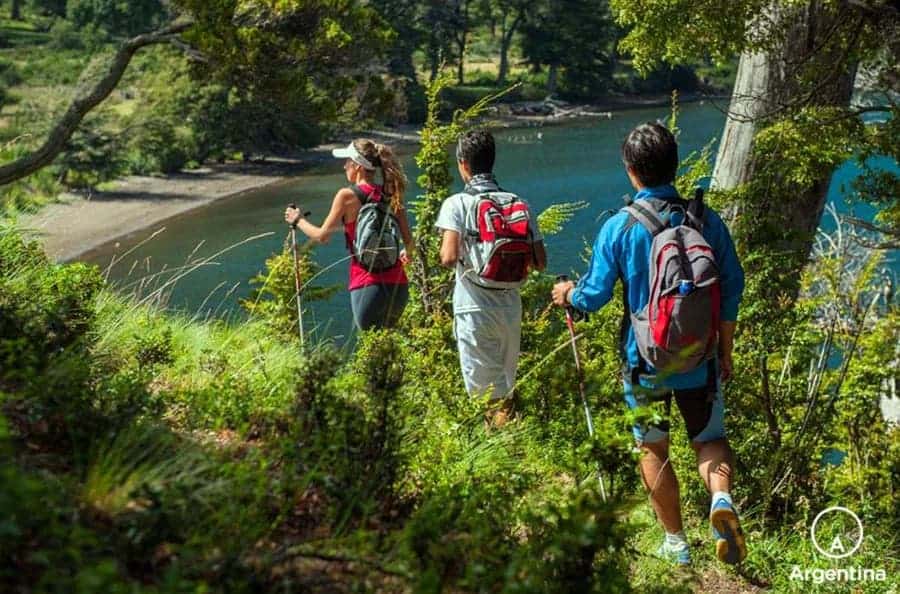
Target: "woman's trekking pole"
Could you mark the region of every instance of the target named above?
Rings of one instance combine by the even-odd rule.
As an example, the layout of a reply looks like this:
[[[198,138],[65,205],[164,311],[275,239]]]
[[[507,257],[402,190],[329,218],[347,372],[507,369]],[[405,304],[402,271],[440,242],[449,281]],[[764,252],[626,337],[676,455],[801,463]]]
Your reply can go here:
[[[296,226],[291,224],[290,230],[295,278],[296,300],[300,341],[302,351],[305,347],[304,329],[302,315],[301,286],[297,243],[296,238]],[[296,209],[296,204],[292,203],[288,207]],[[306,212],[303,216],[309,216],[310,212]]]
[[[593,440],[594,434],[594,429],[591,412],[586,398],[585,387],[584,374],[576,344],[576,335],[574,326],[573,309],[571,305],[566,305],[565,310],[566,322],[570,335],[576,370],[578,378],[579,390],[587,425],[588,433]],[[605,503],[607,499],[603,478],[598,467],[598,477],[602,499]],[[568,280],[567,275],[557,275],[557,282],[564,282]]]

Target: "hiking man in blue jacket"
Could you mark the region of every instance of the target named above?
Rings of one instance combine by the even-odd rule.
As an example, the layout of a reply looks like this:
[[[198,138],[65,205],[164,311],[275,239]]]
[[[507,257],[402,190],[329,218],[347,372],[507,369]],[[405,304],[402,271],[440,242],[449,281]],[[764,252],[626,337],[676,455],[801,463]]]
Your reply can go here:
[[[611,300],[616,280],[622,279],[626,312],[623,318],[624,396],[629,408],[664,403],[667,415],[674,399],[682,415],[697,458],[698,470],[712,496],[710,518],[718,559],[736,564],[746,557],[746,546],[730,493],[734,457],[726,438],[721,384],[732,375],[732,349],[738,308],[744,287],[744,276],[729,231],[717,213],[698,202],[681,200],[672,184],[678,167],[677,143],[671,132],[659,123],[645,123],[631,131],[622,146],[622,158],[635,191],[635,208],[621,210],[603,224],[593,245],[590,268],[577,284],[569,281],[557,283],[551,292],[554,303],[587,312],[598,310]],[[651,298],[651,277],[659,273],[650,265],[654,221],[658,221],[655,232],[683,224],[689,213],[701,212],[702,224],[696,224],[698,240],[712,250],[716,262],[708,267],[718,278],[706,321],[711,328],[708,356],[695,367],[675,373],[654,369],[642,354],[651,351],[640,349],[633,325]],[[634,426],[633,433],[642,451],[640,470],[658,519],[667,534],[657,554],[679,564],[690,564],[690,549],[683,530],[678,481],[669,459],[668,421],[659,424]],[[665,308],[656,308],[654,316],[665,315]],[[681,295],[689,295],[695,289],[691,284]],[[643,216],[651,206],[658,212]]]

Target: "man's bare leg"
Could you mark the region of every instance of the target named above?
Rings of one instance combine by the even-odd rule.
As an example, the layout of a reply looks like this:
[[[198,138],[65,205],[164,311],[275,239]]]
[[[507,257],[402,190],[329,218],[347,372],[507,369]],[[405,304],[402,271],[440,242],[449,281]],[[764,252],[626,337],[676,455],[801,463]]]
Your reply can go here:
[[[710,493],[721,492],[730,493],[733,462],[733,453],[725,438],[702,443],[692,442],[691,444],[697,456],[698,470],[707,488]]]
[[[656,442],[642,444],[641,448],[643,452],[640,462],[641,473],[645,486],[650,494],[651,503],[661,524],[667,533],[674,534],[682,531],[683,527],[680,506],[680,496],[678,482],[671,463],[668,461],[669,443],[667,438]]]
[[[733,464],[733,454],[725,438],[702,443],[692,442],[692,446],[697,455],[698,470],[712,498],[710,520],[716,540],[716,555],[721,561],[732,564],[741,562],[747,555],[745,540],[730,495]]]

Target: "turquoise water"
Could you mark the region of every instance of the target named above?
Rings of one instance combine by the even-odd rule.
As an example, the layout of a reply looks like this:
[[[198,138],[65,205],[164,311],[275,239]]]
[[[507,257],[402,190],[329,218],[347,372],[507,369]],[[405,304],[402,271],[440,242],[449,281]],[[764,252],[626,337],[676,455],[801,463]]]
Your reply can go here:
[[[345,183],[340,161],[336,161],[276,187],[263,189],[217,203],[96,250],[84,258],[105,268],[116,254],[122,254],[163,226],[165,230],[110,269],[110,280],[130,290],[142,278],[157,271],[182,267],[193,252],[194,258],[208,256],[249,237],[265,233],[275,234],[234,248],[177,282],[167,302],[172,308],[198,315],[240,316],[237,299],[249,294],[248,280],[263,269],[265,258],[280,250],[287,232],[282,220],[285,204],[295,201],[312,212],[310,219],[318,223],[324,219],[335,191]],[[555,202],[586,201],[591,205],[578,213],[562,233],[547,239],[548,272],[556,274],[583,270],[581,255],[597,231],[598,218],[604,210],[621,206],[621,196],[632,190],[620,161],[620,143],[628,131],[640,122],[667,118],[669,109],[663,107],[622,112],[611,118],[564,125],[497,131],[498,154],[495,170],[502,186],[525,197],[536,214]],[[722,130],[725,115],[710,104],[683,105],[679,119],[681,157],[717,138]],[[348,292],[340,291],[331,301],[310,304],[305,323],[341,340],[351,332]],[[315,260],[327,267],[347,255],[342,234],[333,234],[330,243],[315,248]],[[854,175],[855,169],[850,163],[837,172],[829,196],[843,213],[849,209],[842,199],[842,186]],[[343,261],[320,276],[321,284],[346,286],[348,263]],[[411,154],[404,155],[403,162],[411,182],[419,175]],[[872,217],[871,209],[855,206],[857,216]],[[413,183],[406,200],[414,200],[419,190]]]

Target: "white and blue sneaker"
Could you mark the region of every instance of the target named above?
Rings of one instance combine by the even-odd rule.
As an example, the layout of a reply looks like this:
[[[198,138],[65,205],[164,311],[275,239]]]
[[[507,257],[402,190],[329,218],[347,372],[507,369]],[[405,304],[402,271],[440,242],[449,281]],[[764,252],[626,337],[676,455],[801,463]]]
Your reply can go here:
[[[689,565],[691,562],[690,548],[686,542],[682,542],[674,544],[665,539],[656,552],[656,556],[677,565]]]
[[[713,502],[710,513],[710,522],[713,535],[716,540],[716,555],[720,561],[730,564],[736,564],[741,562],[746,558],[747,552],[744,535],[739,523],[736,511],[730,502],[722,498]]]

